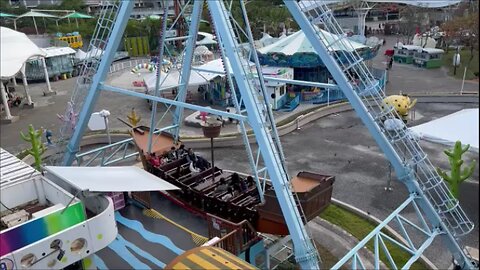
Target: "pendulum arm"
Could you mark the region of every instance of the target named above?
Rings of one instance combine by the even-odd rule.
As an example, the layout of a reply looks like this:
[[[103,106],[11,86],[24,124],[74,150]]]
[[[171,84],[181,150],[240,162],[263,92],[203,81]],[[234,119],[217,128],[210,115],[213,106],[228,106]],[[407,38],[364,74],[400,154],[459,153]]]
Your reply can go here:
[[[189,29],[185,52],[183,57],[182,66],[180,77],[180,84],[177,99],[180,102],[185,102],[187,94],[188,89],[188,85],[191,72],[193,53],[196,45],[196,41],[198,33],[199,24],[203,7],[204,1],[202,0],[195,0],[191,17]],[[174,113],[173,120],[173,125],[177,127],[174,130],[174,137],[176,143],[179,139],[179,134],[181,125],[183,121],[183,117],[184,107],[177,106]]]

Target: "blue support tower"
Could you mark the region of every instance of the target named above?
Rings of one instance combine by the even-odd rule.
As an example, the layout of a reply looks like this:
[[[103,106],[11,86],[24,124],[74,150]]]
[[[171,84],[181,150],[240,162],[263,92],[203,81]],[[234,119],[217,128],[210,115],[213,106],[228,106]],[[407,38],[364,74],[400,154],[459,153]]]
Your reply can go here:
[[[160,86],[158,80],[154,96],[103,84],[133,7],[134,1],[122,0],[104,7],[91,43],[91,48],[105,48],[101,60],[93,58],[83,68],[65,116],[67,120],[60,133],[62,140],[58,145],[59,150],[65,151],[61,165],[71,165],[76,158],[79,165],[85,156],[94,156],[86,163],[90,165],[95,158],[102,156],[101,166],[108,165],[125,158],[134,157],[135,153],[126,153],[133,141],[129,139],[81,154],[77,154],[82,136],[101,90],[108,91],[152,101],[154,108],[151,118],[151,130],[155,130],[155,110],[157,101],[175,107],[173,124],[158,130],[174,130],[174,136],[178,140],[184,108],[201,111],[238,120],[250,163],[261,197],[265,182],[260,181],[259,174],[268,172],[293,241],[295,257],[302,269],[317,269],[321,266],[320,257],[304,225],[302,210],[297,208],[296,199],[292,192],[280,142],[268,103],[265,99],[265,88],[261,68],[258,63],[244,3],[239,0],[243,19],[247,28],[245,34],[250,51],[248,57],[241,51],[237,40],[239,33],[238,26],[222,0],[207,0],[208,6],[216,32],[230,88],[237,87],[242,97],[238,100],[233,89],[232,94],[236,112],[228,112],[187,103],[185,101],[192,64],[192,58],[204,0],[193,1],[191,20],[184,53],[177,98],[173,100],[157,96]],[[396,120],[398,116],[393,108],[382,103],[385,95],[357,52],[348,50],[351,46],[327,5],[322,1],[300,0],[284,0],[285,5],[293,16],[347,98],[394,168],[398,177],[407,187],[409,195],[405,202],[332,268],[337,269],[350,262],[353,269],[365,268],[358,251],[370,241],[374,241],[375,269],[380,267],[380,250],[386,255],[390,267],[394,269],[398,267],[391,256],[385,242],[390,242],[409,253],[412,257],[400,268],[409,268],[438,235],[442,237],[458,263],[465,269],[475,268],[469,256],[464,252],[459,239],[473,229],[473,225],[435,170],[416,140],[404,125],[393,130],[387,128],[386,122]],[[401,243],[383,233],[382,229],[392,222],[397,222],[400,233],[407,242]],[[246,123],[252,128],[259,149],[255,156],[248,142]],[[418,220],[417,224],[405,218],[401,212],[407,207],[414,207]],[[329,42],[325,39],[317,24],[337,37]],[[341,44],[346,50],[340,51],[330,50],[334,44]],[[283,80],[288,83],[306,85],[317,85],[314,83]],[[162,60],[165,37],[161,36],[160,64]],[[113,158],[118,151],[124,151],[122,158]],[[407,229],[409,225],[416,233],[414,237]],[[244,59],[254,59],[253,67]],[[261,159],[265,167],[259,168]],[[359,83],[353,83],[354,78],[358,78]],[[68,145],[62,143],[70,138]],[[110,156],[103,159],[108,151]],[[415,238],[421,238],[420,243]]]
[[[399,127],[393,130],[386,126],[385,122],[398,120],[399,117],[393,107],[386,106],[383,102],[385,94],[364,63],[362,58],[353,50],[349,50],[352,46],[333,16],[332,10],[322,1],[312,1],[308,0],[292,1],[285,0],[284,3],[318,54],[360,118],[395,169],[397,176],[406,186],[411,194],[418,196],[417,203],[429,220],[437,234],[442,236],[457,262],[465,269],[475,268],[470,258],[466,255],[458,241],[459,237],[471,231],[474,225],[468,218],[456,199],[452,195],[419,145],[416,139],[401,121]],[[330,42],[325,38],[316,23],[320,25],[327,31],[334,35],[336,39]],[[413,249],[412,258],[418,258],[424,249]],[[338,52],[329,49],[335,44],[340,44],[344,50]],[[340,59],[348,59],[347,63],[336,61]],[[351,256],[357,252],[353,250],[346,256]],[[359,78],[359,83],[353,83],[355,78]],[[366,93],[370,94],[368,98],[364,97]],[[430,239],[425,243],[431,243]],[[395,216],[394,212],[391,217]]]
[[[295,249],[295,256],[302,269],[319,269],[319,258],[318,253],[309,236],[303,223],[302,217],[298,211],[294,197],[291,191],[287,174],[283,171],[284,165],[280,153],[276,151],[276,147],[263,114],[264,104],[260,104],[252,83],[255,78],[251,72],[248,63],[245,64],[239,53],[238,44],[234,38],[233,28],[229,18],[229,13],[226,9],[222,1],[212,0],[207,1],[215,25],[223,44],[223,50],[228,58],[239,90],[243,99],[245,107],[248,112],[248,122],[254,132],[257,143],[260,149],[269,175],[273,185],[287,225],[291,234]],[[260,72],[259,76],[263,76]]]

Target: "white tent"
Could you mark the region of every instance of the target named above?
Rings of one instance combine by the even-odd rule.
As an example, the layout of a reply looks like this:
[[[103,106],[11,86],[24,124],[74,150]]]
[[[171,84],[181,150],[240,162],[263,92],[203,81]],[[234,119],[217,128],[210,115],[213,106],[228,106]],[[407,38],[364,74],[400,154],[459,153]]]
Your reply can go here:
[[[199,37],[200,36],[201,36],[205,37],[199,41],[196,42],[196,45],[208,45],[217,44],[217,41],[213,40],[215,39],[215,36],[212,34],[204,32],[198,32]]]
[[[177,70],[170,70],[168,74],[162,72],[160,79],[160,91],[168,90],[175,88],[179,86],[179,82],[180,74]],[[200,85],[209,84],[209,79],[199,73],[199,72],[192,70],[189,80],[189,87],[196,87]],[[148,91],[152,92],[155,90],[157,74],[155,73],[150,73],[145,76],[144,81]]]
[[[463,145],[470,144],[470,150],[477,153],[479,148],[479,108],[473,109],[465,109],[420,125],[410,128],[418,137],[425,140],[450,146],[454,145],[457,140],[461,141]]]
[[[303,31],[300,30],[284,38],[278,40],[274,43],[257,50],[262,54],[273,53],[280,53],[291,56],[296,53],[316,53],[308,39],[306,37]],[[363,48],[368,48],[368,46],[352,41],[348,42],[350,44],[338,42],[328,49],[336,51],[341,50],[346,50],[351,51]],[[322,32],[322,37],[330,44],[337,40],[337,36],[323,30],[319,30]]]
[[[422,47],[427,48],[435,48],[437,42],[431,37],[424,37],[419,34],[416,34],[413,39],[412,42],[413,45]]]
[[[25,73],[25,62],[34,57],[42,57],[47,87],[47,93],[52,92],[48,78],[48,74],[44,58],[46,56],[46,52],[33,43],[24,33],[18,32],[8,28],[0,27],[0,78],[3,80],[11,78],[21,71],[27,105],[34,106],[28,90],[28,85]],[[14,119],[9,110],[7,101],[8,97],[2,83],[1,88],[1,97],[5,112],[5,119],[9,120]]]
[[[202,75],[205,79],[210,80],[218,76],[222,76],[220,77],[226,76],[224,67],[223,62],[221,58],[218,59],[214,60],[206,63],[197,67],[195,67],[202,71],[198,71],[198,73]],[[227,63],[227,68],[230,73],[233,73],[229,63]],[[255,64],[254,63],[249,61],[248,65],[251,67]],[[227,62],[230,61],[226,57]],[[246,61],[243,58],[242,61]],[[222,73],[223,74],[218,74],[218,73]]]
[[[87,53],[80,49],[79,48],[75,54],[75,58],[80,60],[84,60],[86,58],[87,54]]]
[[[44,56],[47,54],[36,45],[23,33],[4,27],[0,27],[0,73],[2,79],[7,79],[17,74],[28,59],[35,56]]]

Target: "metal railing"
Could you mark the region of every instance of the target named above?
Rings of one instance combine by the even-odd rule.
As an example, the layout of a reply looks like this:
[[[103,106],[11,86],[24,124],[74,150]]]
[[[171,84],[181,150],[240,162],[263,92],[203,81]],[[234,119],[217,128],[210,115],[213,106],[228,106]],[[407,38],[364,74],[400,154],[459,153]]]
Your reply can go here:
[[[254,228],[249,222],[245,220],[239,223],[234,223],[229,221],[207,213],[207,218],[209,238],[210,239],[217,237],[221,239],[211,244],[214,246],[219,247],[237,256],[254,243],[261,239]]]

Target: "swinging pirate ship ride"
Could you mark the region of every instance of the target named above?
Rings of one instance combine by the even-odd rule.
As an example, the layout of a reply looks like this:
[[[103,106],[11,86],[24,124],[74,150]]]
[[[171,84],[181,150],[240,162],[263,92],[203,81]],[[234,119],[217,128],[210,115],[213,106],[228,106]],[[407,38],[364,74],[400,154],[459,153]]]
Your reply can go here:
[[[246,182],[246,189],[242,192],[236,192],[234,196],[227,200],[223,199],[229,191],[216,192],[216,188],[221,184],[221,178],[225,179],[227,183],[231,182],[232,176],[235,172],[223,170],[208,163],[208,169],[199,172],[193,171],[186,156],[182,156],[177,159],[167,159],[167,153],[173,148],[178,149],[182,143],[175,144],[173,136],[168,132],[153,133],[151,149],[150,154],[147,150],[150,128],[145,126],[132,127],[130,133],[138,150],[144,169],[152,174],[177,186],[181,189],[168,192],[173,198],[197,213],[213,215],[238,224],[246,219],[258,232],[276,235],[289,235],[288,229],[271,183],[267,179],[264,195],[265,200],[262,204],[255,181],[245,181],[248,175],[236,172],[242,180]],[[304,214],[304,222],[308,222],[322,212],[329,204],[331,200],[333,184],[335,180],[334,176],[325,175],[309,172],[300,172],[291,180],[292,192],[296,193],[297,205]],[[157,157],[162,158],[165,162],[159,166],[154,166],[150,161],[152,153]]]

